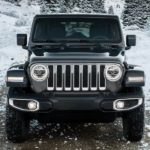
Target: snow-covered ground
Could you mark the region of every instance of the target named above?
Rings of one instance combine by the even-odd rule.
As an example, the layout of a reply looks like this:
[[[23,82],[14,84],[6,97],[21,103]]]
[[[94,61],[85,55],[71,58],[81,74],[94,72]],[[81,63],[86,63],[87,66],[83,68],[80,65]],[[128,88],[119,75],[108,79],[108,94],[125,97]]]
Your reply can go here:
[[[150,45],[150,35],[148,31],[147,32],[137,31],[125,30],[125,33],[128,34],[136,34],[137,36],[137,45],[136,47],[132,47],[132,49],[128,51],[127,50],[128,61],[129,63],[138,65],[142,67],[145,72],[146,80],[146,84],[144,88],[146,99],[146,109],[149,110],[150,110],[150,55],[149,51]]]
[[[34,4],[35,5],[28,6],[26,0],[24,0],[19,4],[22,6],[17,6],[13,4],[1,0],[0,5],[0,84],[2,84],[4,83],[4,79],[5,73],[7,69],[12,63],[15,63],[26,60],[25,59],[27,54],[27,52],[16,45],[16,34],[19,33],[27,33],[29,36],[30,28],[34,15],[35,17],[35,14],[39,14],[40,10],[38,5]]]

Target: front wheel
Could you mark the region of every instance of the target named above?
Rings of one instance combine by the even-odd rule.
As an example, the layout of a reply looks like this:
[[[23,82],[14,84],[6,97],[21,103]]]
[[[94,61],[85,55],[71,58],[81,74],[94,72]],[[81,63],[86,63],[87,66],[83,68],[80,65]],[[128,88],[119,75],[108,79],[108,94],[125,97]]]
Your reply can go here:
[[[142,105],[135,109],[131,111],[127,112],[126,111],[123,115],[123,131],[124,137],[128,140],[132,142],[136,142],[141,140],[143,136],[144,128],[144,102]]]
[[[22,141],[26,140],[28,134],[29,128],[29,120],[27,119],[26,118],[22,113],[16,110],[15,110],[8,105],[6,107],[6,131],[7,139],[15,143],[20,142],[24,142]]]

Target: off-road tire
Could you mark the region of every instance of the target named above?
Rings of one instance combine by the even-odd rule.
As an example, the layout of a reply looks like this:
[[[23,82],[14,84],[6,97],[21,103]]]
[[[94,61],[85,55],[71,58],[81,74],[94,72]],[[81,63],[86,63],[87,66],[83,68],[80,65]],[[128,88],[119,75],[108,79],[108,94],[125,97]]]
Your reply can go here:
[[[135,109],[131,111],[127,112],[126,111],[123,115],[123,131],[124,137],[128,140],[132,142],[137,142],[141,140],[143,136],[144,128],[144,102],[142,105]]]
[[[27,139],[29,128],[29,121],[23,114],[23,113],[16,110],[12,108],[10,107],[12,106],[7,105],[6,108],[6,131],[7,139],[14,143],[19,143],[25,141]]]

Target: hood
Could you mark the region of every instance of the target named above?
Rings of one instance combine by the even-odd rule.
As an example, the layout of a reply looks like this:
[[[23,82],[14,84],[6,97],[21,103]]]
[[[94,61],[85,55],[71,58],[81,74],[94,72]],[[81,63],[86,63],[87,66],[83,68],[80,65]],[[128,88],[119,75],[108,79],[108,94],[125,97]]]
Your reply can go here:
[[[58,62],[56,63],[63,62],[71,62],[69,63],[74,62],[108,62],[123,63],[125,60],[125,56],[124,56],[120,53],[119,55],[115,56],[109,56],[109,53],[85,53],[85,52],[83,53],[79,52],[81,53],[76,53],[70,52],[72,53],[45,53],[44,56],[38,56],[32,55],[30,59],[30,61],[32,64],[35,63],[43,63]]]

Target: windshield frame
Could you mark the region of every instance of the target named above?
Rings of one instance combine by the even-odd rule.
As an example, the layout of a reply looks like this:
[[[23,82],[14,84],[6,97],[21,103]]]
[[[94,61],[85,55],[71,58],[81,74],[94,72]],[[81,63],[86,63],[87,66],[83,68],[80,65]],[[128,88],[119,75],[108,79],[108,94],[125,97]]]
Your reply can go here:
[[[55,42],[46,42],[38,41],[34,41],[33,36],[34,38],[35,29],[39,19],[56,19],[56,20],[60,18],[65,20],[68,19],[66,20],[71,20],[75,19],[79,20],[82,19],[80,20],[87,19],[85,20],[90,19],[88,20],[93,19],[102,19],[115,20],[118,25],[119,37],[119,39],[117,40],[110,40],[106,41],[108,40],[103,41],[105,40],[95,39],[89,39],[85,38],[84,40],[84,38],[80,39],[58,39],[57,37],[57,39],[51,39],[55,41],[56,40],[56,44],[58,40],[58,42],[63,42],[65,42],[63,41],[70,43],[75,43],[73,42],[80,43],[87,43],[87,41],[90,42],[96,41],[100,43],[111,43],[115,44],[123,42],[122,32],[120,22],[118,18],[119,17],[112,16],[106,17],[105,15],[103,16],[99,16],[97,15],[96,17],[92,17],[92,14],[91,17],[84,17],[87,15],[82,15],[82,18],[81,16],[75,17],[73,16],[75,15],[67,15],[64,17],[59,15],[57,16],[53,15],[53,17],[51,14],[51,17],[48,17],[48,15],[44,17],[39,17],[35,18],[32,26],[32,32],[31,30],[30,41],[29,39],[30,43],[28,44],[32,43],[32,45],[34,45],[39,44],[39,43],[44,45],[47,44],[51,45],[51,44]]]

